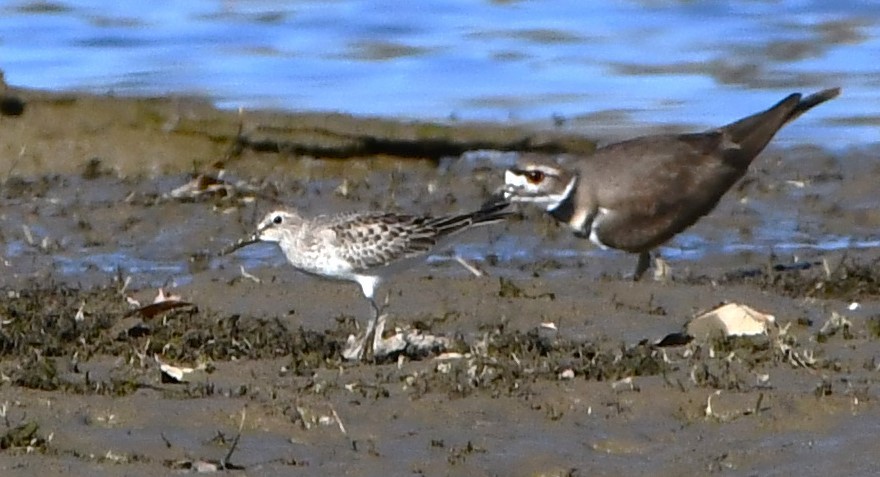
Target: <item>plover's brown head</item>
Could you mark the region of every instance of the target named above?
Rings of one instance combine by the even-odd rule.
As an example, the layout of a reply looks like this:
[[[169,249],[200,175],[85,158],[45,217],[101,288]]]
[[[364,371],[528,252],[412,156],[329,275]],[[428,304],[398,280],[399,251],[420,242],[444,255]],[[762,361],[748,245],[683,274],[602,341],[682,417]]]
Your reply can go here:
[[[504,198],[512,202],[531,203],[544,206],[548,211],[554,210],[573,193],[577,180],[577,176],[551,159],[544,156],[530,155],[522,155],[515,166],[505,171],[505,184],[503,188]]]

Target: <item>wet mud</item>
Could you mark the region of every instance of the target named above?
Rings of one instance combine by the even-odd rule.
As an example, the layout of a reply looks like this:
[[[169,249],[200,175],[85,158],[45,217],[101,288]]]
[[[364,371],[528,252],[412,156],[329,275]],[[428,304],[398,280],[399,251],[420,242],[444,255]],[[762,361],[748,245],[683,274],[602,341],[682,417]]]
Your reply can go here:
[[[265,211],[283,202],[314,213],[375,208],[440,213],[476,208],[502,180],[498,164],[461,157],[469,149],[589,152],[592,140],[488,125],[421,125],[332,116],[224,112],[192,99],[125,99],[7,90],[24,105],[21,114],[0,116],[0,471],[4,475],[150,475],[228,470],[247,475],[517,475],[554,476],[642,474],[857,475],[877,472],[875,431],[880,422],[880,254],[873,244],[880,221],[876,208],[876,154],[869,148],[830,152],[814,145],[765,152],[711,215],[661,252],[673,271],[670,280],[630,282],[635,256],[597,251],[534,211],[463,237],[460,254],[486,273],[477,277],[442,255],[402,273],[384,284],[391,324],[452,339],[444,354],[352,363],[340,357],[347,337],[363,328],[371,309],[354,284],[323,281],[294,272],[271,245],[219,258],[215,253],[247,233]],[[659,346],[660,339],[681,331],[691,317],[725,302],[742,303],[775,316],[777,327],[767,336]],[[151,306],[159,288],[180,298]]]

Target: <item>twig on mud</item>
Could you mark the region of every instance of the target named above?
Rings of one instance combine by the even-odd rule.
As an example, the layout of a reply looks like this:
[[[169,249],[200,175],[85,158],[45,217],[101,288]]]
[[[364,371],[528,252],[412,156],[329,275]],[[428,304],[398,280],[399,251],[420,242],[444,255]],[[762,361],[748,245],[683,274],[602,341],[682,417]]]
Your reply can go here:
[[[238,431],[231,445],[229,450],[224,458],[220,461],[220,465],[221,469],[228,470],[234,469],[238,469],[241,467],[231,464],[230,460],[232,455],[236,449],[240,439],[245,421],[246,417],[246,407],[242,409],[240,422]]]
[[[129,275],[121,279],[122,285],[119,291],[119,294],[124,296],[126,291],[132,280],[132,277]]]
[[[235,138],[229,145],[223,156],[221,164],[225,165],[225,163],[240,156],[243,149],[244,137],[243,133],[244,111],[244,107],[239,107],[238,112],[239,122],[237,131],[235,135]]]
[[[840,271],[845,268],[848,258],[848,254],[845,250],[842,256],[837,262],[833,269],[830,266],[827,258],[823,258],[823,269],[825,273],[826,277],[826,281],[830,280],[834,277],[837,276]]]
[[[245,269],[243,265],[240,266],[240,271],[243,278],[249,279],[253,281],[258,284],[262,283],[261,282],[261,279],[252,274],[248,273]]]
[[[4,418],[5,426],[8,429],[12,427],[12,426],[10,422],[8,412],[8,408],[9,402],[7,401],[0,405],[0,417]]]
[[[21,159],[26,152],[27,148],[26,146],[22,146],[19,153],[13,160],[9,168],[6,173],[5,177],[3,181],[3,185],[7,183],[12,175],[15,169],[18,165]]]
[[[25,236],[26,241],[30,246],[34,246],[35,244],[34,238],[32,233],[30,229],[27,224],[22,224],[22,229]]]
[[[346,429],[339,416],[334,407],[331,405],[330,409],[331,409],[332,414],[342,434],[347,435],[347,433]]]
[[[825,275],[826,280],[830,280],[832,275],[832,271],[828,262],[827,257],[823,257],[822,262],[823,268]]]
[[[712,408],[712,397],[717,396],[721,394],[721,390],[717,390],[713,393],[707,397],[707,402],[705,408],[705,416],[708,418],[717,417],[721,418],[715,414]]]
[[[468,262],[458,254],[453,254],[452,258],[463,267],[477,277],[481,277],[485,275],[485,273],[473,265]]]
[[[169,439],[165,436],[164,432],[160,432],[160,436],[163,441],[168,449],[172,448],[172,444]]]

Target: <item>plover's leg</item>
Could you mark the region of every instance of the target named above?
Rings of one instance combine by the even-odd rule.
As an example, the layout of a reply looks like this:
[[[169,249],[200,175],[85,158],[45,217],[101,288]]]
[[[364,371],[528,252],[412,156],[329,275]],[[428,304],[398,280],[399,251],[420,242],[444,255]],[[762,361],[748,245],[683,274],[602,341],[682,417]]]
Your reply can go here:
[[[633,277],[633,281],[639,281],[642,276],[649,267],[651,261],[650,252],[644,251],[645,252],[640,252],[636,268]]]

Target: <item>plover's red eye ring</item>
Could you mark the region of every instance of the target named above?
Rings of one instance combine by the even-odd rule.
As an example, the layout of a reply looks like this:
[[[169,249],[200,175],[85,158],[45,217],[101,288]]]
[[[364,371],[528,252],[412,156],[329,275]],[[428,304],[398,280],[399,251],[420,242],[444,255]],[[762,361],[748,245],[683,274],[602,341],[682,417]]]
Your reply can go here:
[[[272,222],[277,225],[279,225],[281,224],[283,220],[282,216],[278,215],[277,215],[273,218]]]
[[[526,171],[525,174],[526,178],[529,182],[533,184],[537,184],[543,181],[545,177],[545,175],[542,171],[534,170],[532,171]]]

